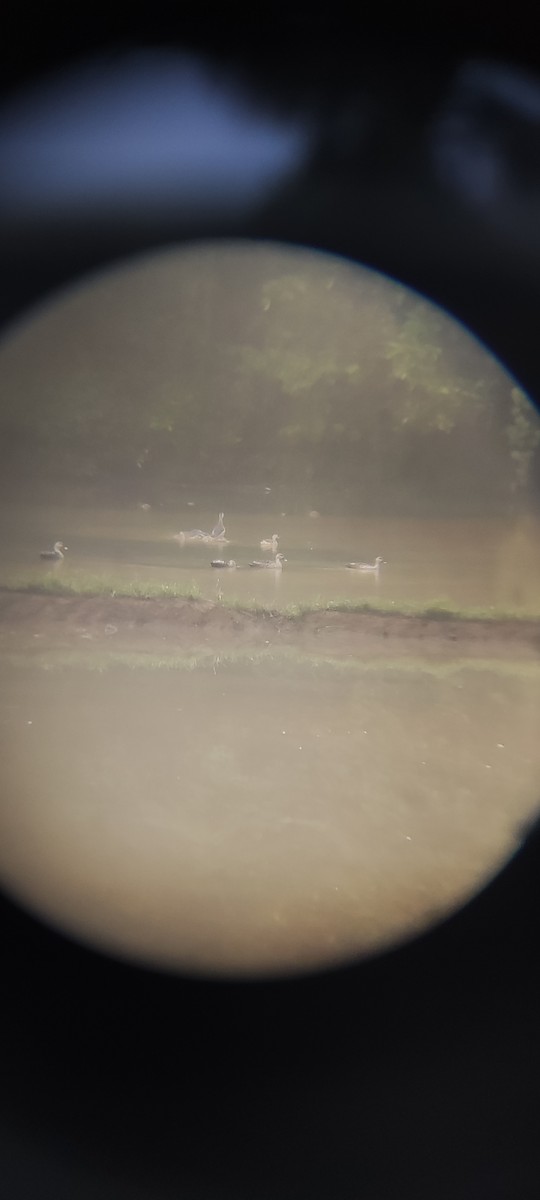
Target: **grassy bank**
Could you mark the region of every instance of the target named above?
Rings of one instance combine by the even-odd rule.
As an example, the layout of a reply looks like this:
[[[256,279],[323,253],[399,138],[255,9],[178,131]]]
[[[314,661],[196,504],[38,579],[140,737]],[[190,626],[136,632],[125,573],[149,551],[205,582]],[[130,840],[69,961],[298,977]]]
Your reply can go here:
[[[372,599],[353,600],[337,597],[331,601],[315,600],[280,606],[231,597],[225,597],[218,601],[204,600],[205,604],[243,612],[258,613],[262,615],[280,615],[294,620],[318,612],[329,612],[408,616],[444,622],[452,620],[473,621],[540,621],[540,607],[532,609],[493,606],[483,607],[464,607],[444,599],[434,599],[428,602],[392,601]],[[162,584],[150,582],[128,582],[107,577],[81,574],[67,579],[52,573],[24,575],[11,578],[0,585],[0,591],[79,597],[98,597],[204,601],[198,584]]]
[[[187,585],[143,583],[136,582],[128,583],[124,580],[116,581],[111,577],[82,574],[65,579],[53,572],[39,575],[33,573],[11,577],[0,585],[0,591],[20,591],[34,594],[90,597],[97,596],[108,597],[154,599],[168,599],[175,598],[196,600],[201,598],[200,588],[194,583]]]
[[[404,658],[367,661],[355,658],[343,659],[307,653],[288,647],[278,650],[273,649],[256,651],[240,649],[217,654],[211,651],[180,654],[174,652],[163,654],[113,650],[107,651],[80,649],[15,650],[2,655],[0,669],[9,668],[39,670],[49,672],[80,670],[101,673],[116,670],[155,672],[166,671],[186,673],[195,672],[222,674],[238,670],[277,675],[281,678],[289,672],[296,679],[299,673],[319,677],[358,677],[375,675],[379,678],[396,676],[430,677],[440,680],[450,680],[469,672],[523,680],[540,681],[540,662],[503,661],[489,658],[467,659],[457,658],[450,662],[433,661],[414,656]]]

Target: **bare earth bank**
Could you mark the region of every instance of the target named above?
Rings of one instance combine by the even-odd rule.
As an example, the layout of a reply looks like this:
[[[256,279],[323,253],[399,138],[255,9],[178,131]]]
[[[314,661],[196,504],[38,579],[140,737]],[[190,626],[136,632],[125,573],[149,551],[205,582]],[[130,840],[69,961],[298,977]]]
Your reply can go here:
[[[51,595],[6,591],[0,593],[0,632],[5,650],[16,634],[45,639],[49,646],[81,646],[81,638],[98,645],[112,642],[126,650],[179,653],[206,649],[221,653],[249,648],[290,647],[307,654],[341,658],[401,657],[418,653],[444,659],[470,657],[534,660],[540,659],[540,620],[494,619],[467,619],[323,610],[294,617],[281,613],[232,609],[207,600]]]

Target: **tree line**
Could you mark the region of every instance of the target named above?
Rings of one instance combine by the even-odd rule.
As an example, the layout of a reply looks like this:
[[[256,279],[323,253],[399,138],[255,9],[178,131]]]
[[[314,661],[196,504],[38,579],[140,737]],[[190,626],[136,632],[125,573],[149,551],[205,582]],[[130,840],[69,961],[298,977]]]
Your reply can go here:
[[[377,510],[412,504],[505,506],[520,497],[533,502],[540,492],[540,420],[529,399],[492,356],[455,322],[412,292],[353,264],[311,253],[250,244],[195,247],[136,261],[121,271],[98,277],[76,288],[11,331],[0,349],[0,448],[4,476],[15,485],[23,479],[116,488],[121,492],[169,493],[178,484],[279,487],[316,505]]]

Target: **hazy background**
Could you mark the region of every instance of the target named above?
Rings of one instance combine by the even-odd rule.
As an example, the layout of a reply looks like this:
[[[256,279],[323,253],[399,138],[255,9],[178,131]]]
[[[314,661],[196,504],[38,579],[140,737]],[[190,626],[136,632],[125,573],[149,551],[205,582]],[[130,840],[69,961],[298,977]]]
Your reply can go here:
[[[519,507],[538,507],[540,472],[540,421],[523,393],[486,350],[456,322],[406,288],[347,261],[309,251],[248,242],[206,243],[137,258],[112,271],[84,279],[10,328],[0,347],[0,484],[6,498],[41,495],[163,502],[184,500],[196,484],[207,490],[209,499],[235,491],[236,507],[250,507],[263,488],[278,489],[282,506],[323,508],[326,513],[421,514],[509,513]]]

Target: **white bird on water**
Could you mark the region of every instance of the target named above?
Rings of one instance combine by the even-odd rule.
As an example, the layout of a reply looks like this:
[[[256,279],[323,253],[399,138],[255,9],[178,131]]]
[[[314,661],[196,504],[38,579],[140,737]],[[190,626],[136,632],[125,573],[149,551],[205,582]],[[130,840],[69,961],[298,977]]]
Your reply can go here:
[[[352,562],[347,564],[347,568],[367,573],[379,573],[380,566],[384,561],[381,556],[377,556],[373,564],[360,562]]]
[[[193,529],[188,531],[181,531],[173,536],[173,539],[178,541],[182,546],[187,542],[208,542],[211,540],[211,536],[207,533],[199,529]]]
[[[214,527],[211,532],[211,536],[214,540],[218,540],[224,538],[225,531],[224,520],[224,513],[220,511],[218,518],[218,523]]]
[[[255,568],[263,568],[272,570],[281,571],[283,567],[283,563],[287,561],[282,553],[277,553],[274,560],[257,561],[259,560],[252,561],[249,565]]]

